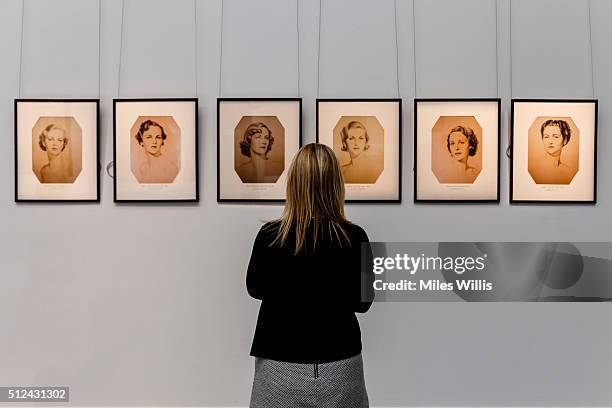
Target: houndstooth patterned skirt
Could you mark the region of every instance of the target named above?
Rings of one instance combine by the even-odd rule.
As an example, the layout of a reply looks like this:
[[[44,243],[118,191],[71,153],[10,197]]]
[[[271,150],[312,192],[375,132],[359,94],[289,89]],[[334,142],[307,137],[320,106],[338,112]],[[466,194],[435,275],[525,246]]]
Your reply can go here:
[[[255,362],[255,372],[251,397],[250,408],[369,408],[369,403],[364,378],[363,363],[361,353],[347,359],[327,363],[311,364],[284,362],[256,357]]]

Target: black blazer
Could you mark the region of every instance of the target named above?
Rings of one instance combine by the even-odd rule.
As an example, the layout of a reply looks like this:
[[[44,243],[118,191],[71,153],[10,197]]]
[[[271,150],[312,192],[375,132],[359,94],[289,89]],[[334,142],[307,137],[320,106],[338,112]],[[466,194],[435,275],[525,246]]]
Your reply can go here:
[[[253,298],[262,299],[250,355],[281,361],[304,363],[321,363],[345,359],[360,353],[362,348],[360,328],[355,313],[366,313],[374,300],[372,261],[372,253],[369,239],[365,231],[357,225],[349,223],[343,224],[348,236],[348,242],[332,238],[329,234],[322,234],[315,248],[311,248],[313,228],[307,230],[307,248],[294,256],[295,236],[293,230],[289,236],[286,245],[270,245],[276,236],[278,223],[267,223],[260,230],[255,239],[246,277],[247,291]]]

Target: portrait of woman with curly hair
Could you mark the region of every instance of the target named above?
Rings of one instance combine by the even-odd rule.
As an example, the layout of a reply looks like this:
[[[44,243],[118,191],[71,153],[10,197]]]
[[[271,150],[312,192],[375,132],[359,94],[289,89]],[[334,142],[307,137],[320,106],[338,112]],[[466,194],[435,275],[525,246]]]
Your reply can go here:
[[[565,185],[570,183],[576,171],[572,169],[575,166],[570,154],[568,154],[566,146],[573,140],[572,135],[576,140],[576,135],[574,135],[568,120],[557,118],[545,118],[539,126],[534,126],[531,138],[539,140],[534,145],[539,147],[531,149],[529,171],[536,184],[563,184]]]
[[[482,169],[482,128],[474,116],[439,116],[431,131],[431,169],[440,184],[473,184],[478,177]]]
[[[461,125],[451,128],[446,139],[446,146],[448,151],[456,166],[455,171],[457,176],[461,182],[472,183],[478,174],[478,168],[469,164],[469,158],[475,156],[477,152],[479,143],[478,139],[473,129]]]
[[[246,122],[250,122],[242,132],[241,126],[236,127],[236,139],[238,140],[239,156],[240,162],[236,164],[236,171],[243,183],[273,183],[277,181],[284,169],[283,163],[276,159],[274,153],[280,153],[276,138],[285,136],[272,130],[273,124],[266,124],[267,121],[265,117],[252,117]],[[241,122],[245,123],[245,117]]]
[[[172,183],[179,172],[179,168],[168,156],[163,148],[168,142],[168,138],[174,136],[168,134],[161,122],[160,118],[150,117],[140,117],[141,121],[138,125],[138,130],[134,136],[140,148],[141,161],[135,166],[134,173],[139,182],[144,184],[159,183]]]

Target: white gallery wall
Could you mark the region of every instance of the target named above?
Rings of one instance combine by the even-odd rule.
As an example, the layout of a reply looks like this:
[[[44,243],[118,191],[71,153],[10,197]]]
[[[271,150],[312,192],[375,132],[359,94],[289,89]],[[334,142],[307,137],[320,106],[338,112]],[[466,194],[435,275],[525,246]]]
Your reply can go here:
[[[303,97],[304,142],[315,141],[315,97],[403,97],[404,104],[402,204],[347,205],[348,217],[365,228],[373,241],[612,241],[612,229],[612,144],[608,138],[612,133],[612,1],[599,0],[321,0],[298,0],[15,0],[1,0],[0,5],[0,146],[0,280],[0,385],[69,385],[71,405],[248,406],[254,362],[248,355],[259,304],[245,293],[245,273],[252,242],[261,222],[280,215],[280,205],[220,205],[216,203],[216,97]],[[361,317],[367,385],[372,406],[447,405],[612,405],[611,304],[600,303],[379,303]],[[509,160],[502,158],[500,205],[415,205],[412,201],[412,101],[414,97],[502,97],[502,150],[508,143],[509,98],[599,98],[598,201],[596,205],[508,205]],[[101,155],[103,167],[112,159],[112,99],[118,97],[200,97],[200,204],[115,205],[112,201],[112,179],[103,173],[101,204],[14,204],[13,99],[18,98],[101,98]]]

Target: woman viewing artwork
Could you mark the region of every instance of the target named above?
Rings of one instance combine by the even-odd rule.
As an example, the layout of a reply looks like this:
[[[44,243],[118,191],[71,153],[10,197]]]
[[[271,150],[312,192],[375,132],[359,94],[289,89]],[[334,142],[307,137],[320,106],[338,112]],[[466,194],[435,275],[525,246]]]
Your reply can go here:
[[[262,300],[250,354],[255,357],[255,370],[250,408],[325,407],[343,407],[360,408],[369,406],[363,370],[361,334],[356,314],[368,311],[374,299],[373,280],[373,257],[368,235],[360,226],[347,220],[344,213],[345,189],[339,163],[333,150],[325,145],[312,143],[300,148],[289,169],[286,190],[287,198],[283,213],[278,219],[265,223],[257,233],[246,273],[246,287],[250,297]]]

